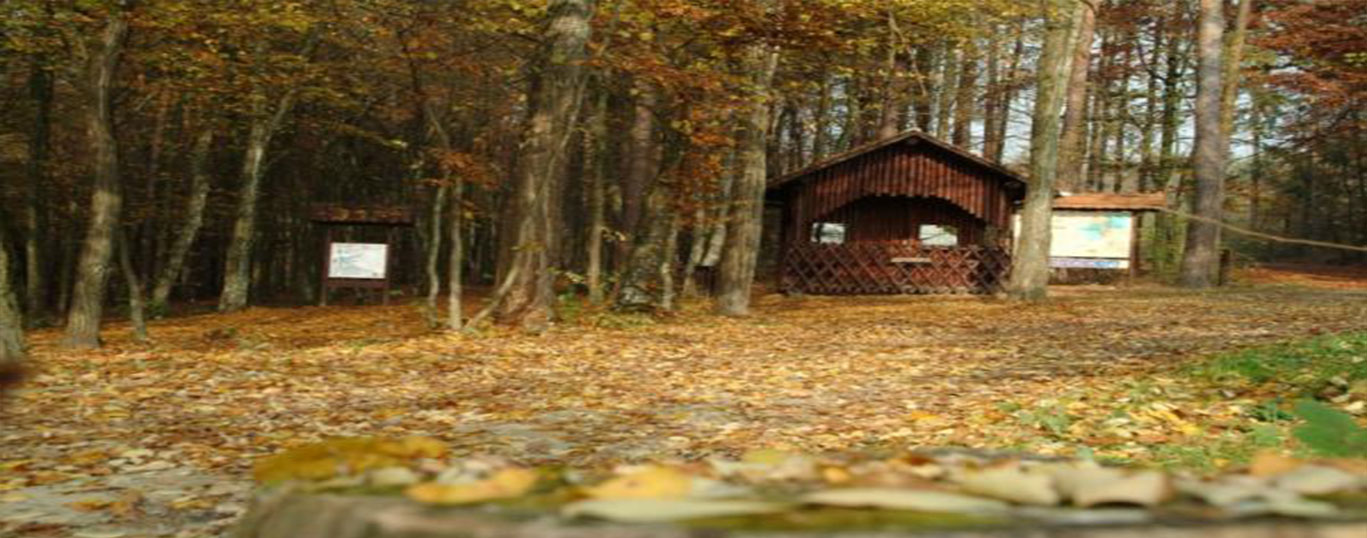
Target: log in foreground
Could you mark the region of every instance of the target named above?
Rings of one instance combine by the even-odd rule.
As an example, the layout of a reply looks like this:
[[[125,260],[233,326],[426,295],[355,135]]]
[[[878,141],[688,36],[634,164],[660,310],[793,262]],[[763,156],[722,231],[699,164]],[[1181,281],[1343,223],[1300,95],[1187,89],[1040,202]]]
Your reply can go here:
[[[1305,461],[1279,456],[1261,456],[1247,469],[1216,476],[1103,466],[1091,461],[1048,460],[957,452],[929,454],[916,453],[878,460],[815,456],[771,450],[752,451],[741,459],[620,466],[610,470],[533,469],[492,458],[451,458],[443,444],[427,438],[339,440],[300,448],[260,461],[255,477],[264,484],[236,532],[239,538],[852,538],[932,536],[1169,537],[1360,538],[1367,535],[1367,463],[1350,460]]]
[[[527,519],[508,518],[477,509],[430,508],[398,497],[293,494],[274,499],[270,509],[262,509],[260,503],[243,521],[236,536],[240,538],[859,538],[944,537],[964,538],[1009,536],[1019,538],[1047,537],[1066,538],[1361,538],[1367,535],[1367,522],[1321,522],[1274,520],[1176,526],[1159,524],[1093,525],[980,528],[952,528],[941,526],[838,530],[788,530],[732,529],[707,525],[661,524],[637,525],[567,521],[551,515]]]

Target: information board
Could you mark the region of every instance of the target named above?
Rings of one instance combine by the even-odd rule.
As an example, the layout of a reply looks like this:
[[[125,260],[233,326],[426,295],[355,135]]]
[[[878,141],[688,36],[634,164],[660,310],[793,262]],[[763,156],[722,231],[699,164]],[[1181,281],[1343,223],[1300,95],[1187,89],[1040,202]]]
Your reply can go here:
[[[1106,212],[1056,210],[1052,213],[1050,253],[1050,266],[1057,268],[1126,269],[1130,267],[1134,228],[1133,214],[1126,212]],[[1019,214],[1016,218],[1015,235],[1019,235]]]
[[[328,278],[382,280],[386,278],[388,255],[388,245],[381,243],[340,243],[331,243],[331,250],[329,255]]]

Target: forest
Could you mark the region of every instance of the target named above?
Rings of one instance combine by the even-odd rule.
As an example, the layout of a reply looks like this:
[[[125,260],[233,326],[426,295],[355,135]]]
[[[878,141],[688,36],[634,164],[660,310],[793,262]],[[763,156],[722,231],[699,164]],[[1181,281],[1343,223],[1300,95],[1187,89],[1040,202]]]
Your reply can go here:
[[[227,487],[195,498],[237,498],[250,461],[307,440],[368,435],[432,435],[462,454],[490,452],[517,462],[597,465],[662,457],[694,458],[776,446],[805,453],[898,445],[1017,448],[1054,455],[1094,454],[1128,463],[1224,469],[1260,460],[1257,451],[1317,447],[1292,430],[1313,414],[1360,435],[1367,373],[1361,366],[1367,246],[1367,3],[1363,0],[10,0],[0,8],[0,388],[27,377],[11,395],[0,438],[25,454],[1,455],[0,532],[9,507],[48,500],[42,488],[154,464],[194,466]],[[1001,284],[972,297],[832,297],[778,292],[789,224],[774,202],[778,184],[901,136],[930,141],[960,161],[1023,184],[1009,205],[1017,235],[989,233],[1009,246]],[[1152,195],[1132,276],[1099,288],[1051,285],[1050,229],[1054,200],[1074,194]],[[384,286],[333,290],[336,244],[386,242]],[[121,496],[52,524],[81,528],[82,514],[165,505]],[[193,500],[173,509],[240,516]],[[918,254],[892,263],[929,263]]]
[[[105,306],[164,315],[173,303],[214,302],[225,313],[254,304],[311,304],[319,299],[320,232],[309,211],[318,204],[411,207],[420,222],[402,235],[396,273],[427,301],[434,323],[464,325],[435,313],[460,297],[449,284],[489,287],[504,292],[492,317],[502,322],[538,324],[553,317],[555,294],[568,290],[628,308],[670,309],[675,296],[699,293],[699,274],[715,275],[723,307],[741,313],[759,239],[758,190],[769,179],[865,143],[915,128],[1018,170],[1028,171],[1047,19],[1034,3],[941,1],[692,2],[348,1],[319,2],[12,1],[5,6],[1,134],[6,285],[29,326],[66,325],[70,345],[91,346]],[[1240,3],[1220,12],[1219,122],[1229,144],[1220,200],[1200,207],[1233,224],[1278,235],[1356,245],[1367,242],[1367,181],[1363,144],[1364,31],[1357,1]],[[1056,190],[1165,193],[1172,208],[1192,208],[1199,191],[1192,163],[1201,62],[1195,2],[1095,2],[1045,4],[1065,31],[1067,73],[1054,73],[1061,93]],[[1361,254],[1252,241],[1230,234],[1227,240],[1251,259],[1361,260]],[[1173,226],[1159,267],[1169,271],[1185,241]]]

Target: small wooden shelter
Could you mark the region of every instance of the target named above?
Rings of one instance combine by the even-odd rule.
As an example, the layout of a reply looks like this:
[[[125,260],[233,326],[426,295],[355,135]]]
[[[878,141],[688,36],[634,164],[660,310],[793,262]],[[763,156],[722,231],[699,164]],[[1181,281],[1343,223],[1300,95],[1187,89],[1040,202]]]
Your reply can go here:
[[[847,151],[768,183],[768,202],[782,206],[779,258],[780,287],[783,291],[822,294],[990,293],[1000,289],[1009,270],[1012,217],[1015,205],[1024,197],[1026,184],[1018,174],[969,152],[919,132],[910,132]]]

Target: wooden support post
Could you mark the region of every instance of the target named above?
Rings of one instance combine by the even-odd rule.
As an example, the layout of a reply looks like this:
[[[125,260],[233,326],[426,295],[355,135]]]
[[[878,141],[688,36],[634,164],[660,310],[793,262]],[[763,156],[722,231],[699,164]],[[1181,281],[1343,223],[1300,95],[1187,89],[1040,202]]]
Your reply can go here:
[[[327,232],[323,247],[323,261],[322,274],[320,280],[320,306],[328,306],[329,291],[331,291],[330,272],[331,256],[332,244],[334,240],[334,227],[330,226],[326,226]]]
[[[1141,229],[1143,220],[1142,214],[1135,212],[1131,212],[1132,231],[1129,272],[1128,273],[1129,283],[1133,284],[1134,279],[1140,275],[1140,253]]]

